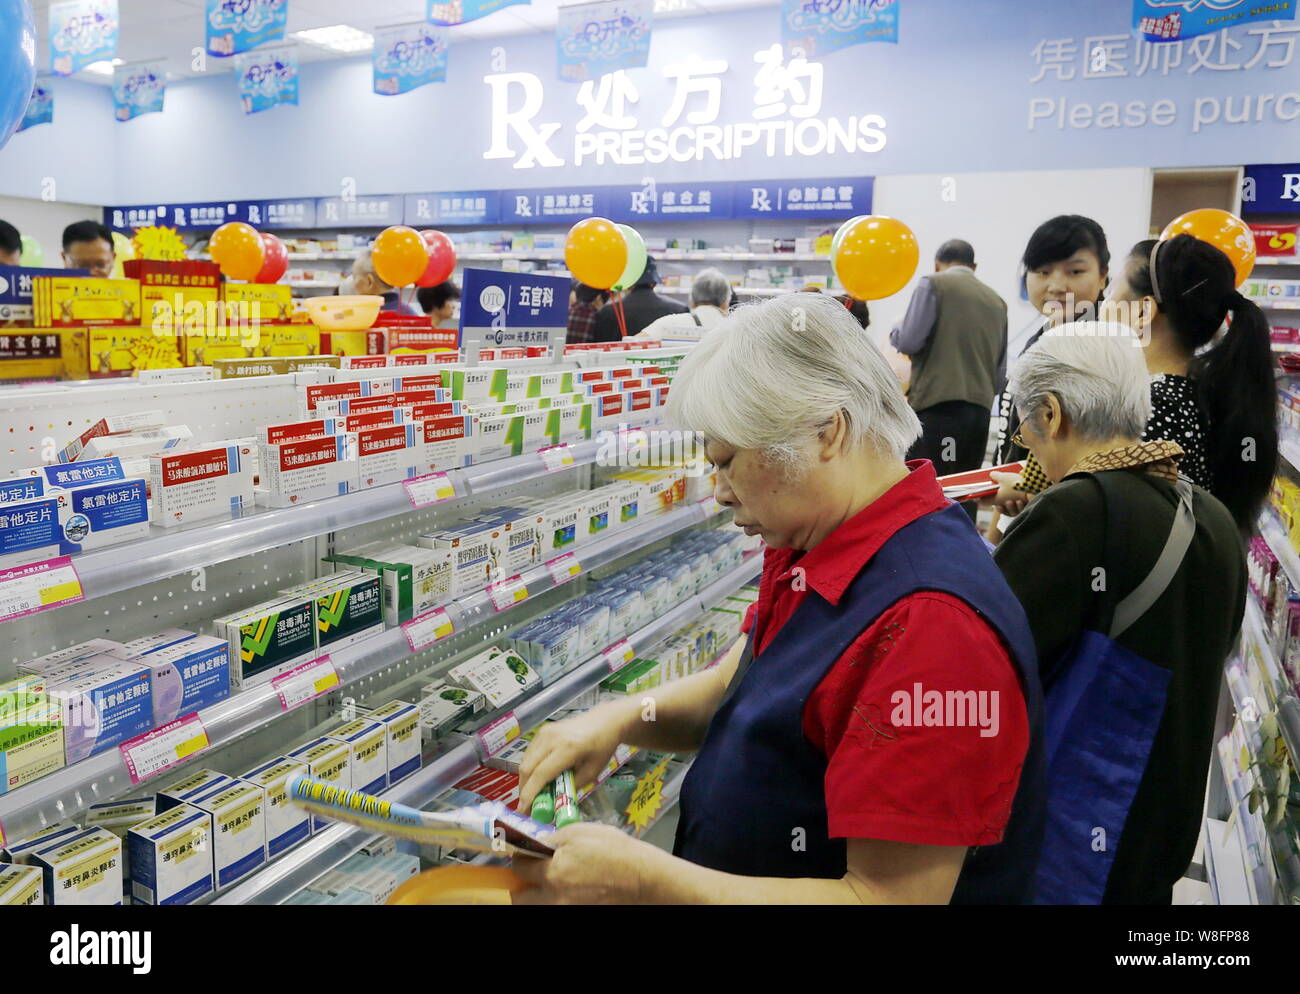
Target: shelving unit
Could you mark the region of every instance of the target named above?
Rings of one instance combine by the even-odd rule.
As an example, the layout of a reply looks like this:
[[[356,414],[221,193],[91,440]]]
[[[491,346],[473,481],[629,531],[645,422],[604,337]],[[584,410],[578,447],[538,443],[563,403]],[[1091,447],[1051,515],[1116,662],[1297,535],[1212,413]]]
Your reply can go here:
[[[250,879],[215,897],[213,904],[279,904],[357,851],[372,836],[368,831],[344,824],[337,824],[317,833]],[[381,795],[386,800],[416,807],[427,805],[475,768],[485,757],[481,740],[471,734],[462,738],[424,767]],[[627,639],[638,654],[700,615],[758,574],[757,560],[747,562],[688,601],[665,614]],[[597,655],[552,685],[512,709],[521,728],[531,728],[608,677],[610,670],[602,655]],[[501,716],[499,711],[485,715],[480,728]]]

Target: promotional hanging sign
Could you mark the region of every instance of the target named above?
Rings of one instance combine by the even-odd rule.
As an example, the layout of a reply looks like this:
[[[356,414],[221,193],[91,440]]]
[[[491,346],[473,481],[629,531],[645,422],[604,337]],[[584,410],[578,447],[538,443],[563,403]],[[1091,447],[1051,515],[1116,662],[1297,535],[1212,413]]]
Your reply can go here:
[[[440,2],[429,0],[426,19],[431,24],[442,26],[452,26],[476,20],[506,7],[521,3],[527,4],[530,0],[452,0],[452,2]]]
[[[243,53],[234,58],[241,102],[245,114],[257,113],[281,104],[297,105],[299,101],[299,64],[296,46],[282,46]]]
[[[448,32],[424,22],[378,28],[375,33],[375,45],[372,58],[374,92],[383,95],[393,95],[405,93],[430,83],[445,82],[450,41]]]
[[[1177,41],[1257,21],[1292,21],[1296,19],[1297,0],[1278,0],[1274,3],[1257,0],[1133,0],[1133,29],[1150,42]]]
[[[95,62],[113,59],[116,54],[119,29],[118,0],[70,0],[65,2],[51,4],[49,8],[49,42],[52,72],[61,76],[69,76]]]
[[[898,43],[899,0],[782,0],[782,38],[786,52],[793,57],[816,58],[849,46],[871,42]]]
[[[223,58],[245,52],[265,43],[282,40],[285,34],[288,12],[288,0],[206,0],[206,48],[209,53]]]
[[[477,355],[476,346],[500,347],[542,345],[554,348],[563,342],[567,331],[569,279],[537,273],[511,273],[502,271],[467,268],[463,272],[460,323],[462,345],[468,354]]]
[[[586,81],[618,70],[647,66],[655,0],[602,0],[598,2],[559,8],[556,32],[558,79],[568,81]]]
[[[16,130],[21,131],[42,123],[52,123],[54,110],[54,98],[52,89],[38,81],[33,87],[32,95],[21,122]]]
[[[115,109],[115,116],[118,121],[127,121],[143,114],[163,112],[166,83],[165,69],[162,61],[115,66],[112,90]]]

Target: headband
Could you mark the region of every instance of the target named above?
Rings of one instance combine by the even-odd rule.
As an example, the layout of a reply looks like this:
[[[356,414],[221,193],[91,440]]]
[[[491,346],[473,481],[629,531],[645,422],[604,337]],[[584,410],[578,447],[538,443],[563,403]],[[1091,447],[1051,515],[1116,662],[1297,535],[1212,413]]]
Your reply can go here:
[[[1157,240],[1154,244],[1150,254],[1149,265],[1149,276],[1152,287],[1152,295],[1158,305],[1163,304],[1162,296],[1159,289],[1157,271],[1157,260],[1158,252],[1162,244],[1161,240]]]

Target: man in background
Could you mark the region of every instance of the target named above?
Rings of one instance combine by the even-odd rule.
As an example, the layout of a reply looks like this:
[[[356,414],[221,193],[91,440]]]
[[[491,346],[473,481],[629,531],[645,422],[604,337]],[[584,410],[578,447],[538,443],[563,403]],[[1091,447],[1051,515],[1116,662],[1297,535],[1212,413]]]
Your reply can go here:
[[[107,278],[111,276],[115,260],[115,250],[111,232],[103,225],[90,219],[67,225],[62,236],[62,257],[65,268],[87,270],[90,277]]]
[[[593,341],[595,319],[598,312],[608,301],[608,291],[591,287],[576,280],[572,280],[568,317],[566,343],[571,344],[589,343]]]
[[[430,319],[431,328],[457,328],[455,320],[456,304],[461,298],[460,288],[451,280],[432,286],[419,288],[416,295],[419,306]]]
[[[626,336],[631,337],[637,335],[657,319],[669,314],[684,314],[688,309],[682,304],[655,293],[653,288],[659,281],[656,265],[652,258],[648,258],[643,272],[634,285],[623,295],[622,302],[626,327]],[[594,324],[592,342],[616,342],[624,338],[612,303],[604,307],[597,313]]]
[[[375,270],[372,251],[368,249],[361,251],[354,262],[352,270],[354,293],[358,295],[375,295],[383,297],[382,311],[394,311],[402,314],[417,315],[421,313],[413,303],[403,303],[399,292],[379,278]]]
[[[935,273],[920,280],[902,322],[891,331],[890,342],[899,352],[912,358],[908,400],[922,424],[923,434],[908,454],[908,459],[931,459],[939,476],[981,467],[987,447],[991,404],[1005,376],[1007,336],[1007,305],[999,295],[975,277],[975,252],[968,242],[952,239],[942,245],[935,256]]]
[[[21,265],[22,247],[22,241],[20,233],[13,225],[6,221],[0,219],[0,265],[17,266]]]
[[[730,305],[732,294],[730,283],[724,274],[716,268],[708,267],[697,274],[691,287],[689,312],[665,315],[653,321],[635,337],[646,339],[700,339],[725,317]]]

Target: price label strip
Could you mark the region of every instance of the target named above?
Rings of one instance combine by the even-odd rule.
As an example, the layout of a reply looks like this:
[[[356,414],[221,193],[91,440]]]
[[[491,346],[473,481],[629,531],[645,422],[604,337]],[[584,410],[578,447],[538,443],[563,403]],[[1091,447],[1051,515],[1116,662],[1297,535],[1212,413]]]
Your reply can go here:
[[[454,632],[454,625],[445,608],[439,607],[407,622],[401,626],[406,637],[412,653],[418,653]]]
[[[545,566],[549,572],[555,585],[560,585],[573,579],[581,574],[582,568],[574,553],[570,552],[546,562]]]
[[[0,622],[9,621],[84,600],[84,592],[76,570],[69,555],[23,566],[0,570]]]
[[[454,482],[444,472],[435,472],[403,481],[411,506],[417,509],[458,497]]]
[[[510,712],[478,730],[477,735],[485,758],[491,758],[499,753],[523,732],[514,712]]]
[[[538,454],[547,472],[556,472],[575,466],[575,460],[570,446],[566,442],[558,445],[546,447],[538,450]]]
[[[503,611],[525,600],[529,595],[527,588],[520,575],[516,575],[491,584],[486,588],[497,612]]]
[[[152,731],[120,744],[119,749],[132,783],[137,784],[166,770],[207,749],[210,744],[207,732],[200,717],[195,713],[178,719]]]
[[[610,671],[616,672],[629,663],[635,658],[634,649],[626,639],[622,639],[604,650],[602,655]]]
[[[703,512],[706,518],[719,513],[726,509],[717,500],[715,496],[711,495],[700,500],[699,505]]]
[[[328,653],[304,663],[285,673],[272,679],[272,685],[279,695],[282,711],[289,711],[311,700],[328,693],[340,686],[341,681]]]

